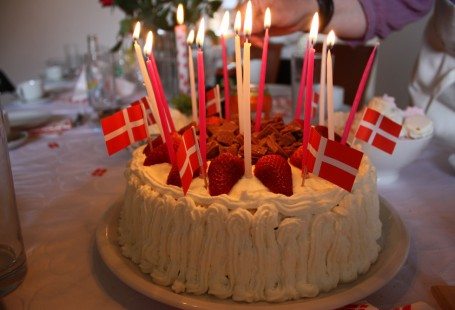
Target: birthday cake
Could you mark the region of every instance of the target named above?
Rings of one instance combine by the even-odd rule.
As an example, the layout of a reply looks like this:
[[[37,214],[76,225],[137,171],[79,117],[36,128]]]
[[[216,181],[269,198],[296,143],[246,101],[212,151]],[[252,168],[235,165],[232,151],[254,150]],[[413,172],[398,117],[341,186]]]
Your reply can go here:
[[[207,146],[208,168],[208,189],[204,185],[204,179],[194,177],[186,196],[175,179],[175,170],[163,153],[159,143],[152,149],[147,146],[136,149],[126,170],[127,187],[119,223],[119,241],[123,255],[131,259],[156,284],[170,287],[175,293],[209,294],[222,299],[231,298],[236,301],[254,302],[259,301],[277,302],[315,296],[333,289],[340,284],[352,281],[367,271],[377,258],[380,248],[377,242],[381,235],[381,223],[379,219],[379,201],[376,186],[376,173],[368,158],[364,155],[350,192],[322,178],[310,173],[302,187],[302,172],[298,164],[302,130],[298,123],[285,125],[279,118],[264,124],[261,132],[252,135],[253,177],[244,177],[241,137],[235,123],[220,119],[207,125],[209,137]],[[179,143],[177,136],[174,145]]]

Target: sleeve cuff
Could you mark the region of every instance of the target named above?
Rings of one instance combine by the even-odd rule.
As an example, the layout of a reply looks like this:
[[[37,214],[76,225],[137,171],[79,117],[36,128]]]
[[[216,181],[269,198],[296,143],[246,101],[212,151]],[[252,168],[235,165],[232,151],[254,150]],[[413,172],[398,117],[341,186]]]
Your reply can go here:
[[[366,41],[376,36],[376,28],[378,16],[376,15],[380,12],[377,12],[378,8],[375,7],[374,2],[375,1],[367,0],[358,0],[364,12],[366,18],[367,28],[365,33],[361,41]]]

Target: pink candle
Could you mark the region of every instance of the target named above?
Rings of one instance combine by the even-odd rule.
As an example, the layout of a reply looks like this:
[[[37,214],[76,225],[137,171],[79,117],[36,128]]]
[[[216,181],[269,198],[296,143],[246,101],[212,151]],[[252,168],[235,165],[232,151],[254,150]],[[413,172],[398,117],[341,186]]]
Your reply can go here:
[[[167,147],[170,160],[172,165],[176,164],[175,157],[176,157],[174,148],[173,147],[173,142],[170,131],[169,126],[166,125],[167,121],[163,105],[161,98],[157,95],[157,104],[159,116],[162,125],[162,129],[165,137],[165,142]],[[153,88],[156,89],[157,85],[156,76],[154,72],[152,64],[149,57],[146,62],[147,69],[148,73],[151,78]]]
[[[162,83],[153,53],[150,53],[149,58],[152,64],[152,66],[157,82],[157,88],[156,92],[158,97],[160,97],[166,116],[167,121],[170,128],[171,132],[175,132],[176,131],[174,123],[170,113],[169,105],[166,98],[162,84]]]
[[[222,53],[223,67],[224,92],[225,100],[225,116],[226,120],[230,120],[230,93],[229,80],[227,66],[227,54],[225,40],[223,35],[221,38]]]
[[[206,141],[207,137],[206,128],[206,114],[205,91],[205,79],[204,62],[204,58],[202,49],[204,37],[205,27],[204,18],[202,18],[199,28],[197,36],[196,41],[198,45],[197,60],[198,72],[198,82],[199,104],[199,140],[201,155],[204,169],[204,173],[207,165],[206,162]]]
[[[317,38],[317,31],[319,27],[318,14],[319,13],[315,13],[312,22],[309,37],[309,46],[307,55],[308,59],[307,65],[306,88],[306,93],[304,111],[303,143],[302,144],[304,152],[303,154],[302,167],[304,173],[306,171],[305,167],[308,150],[308,146],[310,135],[311,119],[311,115],[313,96],[313,81],[314,59],[315,49],[314,51],[313,44]],[[305,174],[303,179],[304,181]]]
[[[371,53],[365,68],[360,82],[354,99],[350,113],[347,120],[341,141],[342,144],[345,144],[348,138],[349,133],[353,123],[355,114],[357,110],[370,74],[373,64],[377,48],[377,44]]]
[[[230,88],[228,72],[227,67],[228,64],[227,59],[227,50],[225,40],[225,36],[228,30],[229,26],[229,11],[226,11],[223,17],[221,28],[221,37],[220,41],[222,49],[223,72],[224,89],[225,105],[225,111],[224,116],[226,120],[230,120]]]
[[[308,39],[306,50],[304,54],[304,59],[301,72],[301,76],[299,89],[295,113],[295,117],[294,117],[296,120],[301,118],[301,113],[303,102],[304,95],[306,84],[307,71],[308,59],[308,53],[310,46],[309,41]]]
[[[258,100],[256,108],[255,128],[255,132],[259,132],[260,130],[262,114],[263,104],[264,98],[265,78],[266,72],[268,51],[269,37],[269,28],[271,24],[271,15],[270,10],[271,9],[267,8],[265,13],[264,22],[265,32],[263,44],[262,58],[260,76],[258,94]]]
[[[303,141],[302,146],[303,144],[304,153],[303,160],[304,160],[303,164],[305,163],[305,159],[307,151],[307,147],[309,142],[311,122],[312,99],[313,93],[313,79],[314,61],[314,57],[315,51],[311,43],[308,53],[308,67],[306,81],[306,92],[304,110],[304,120],[303,137]]]

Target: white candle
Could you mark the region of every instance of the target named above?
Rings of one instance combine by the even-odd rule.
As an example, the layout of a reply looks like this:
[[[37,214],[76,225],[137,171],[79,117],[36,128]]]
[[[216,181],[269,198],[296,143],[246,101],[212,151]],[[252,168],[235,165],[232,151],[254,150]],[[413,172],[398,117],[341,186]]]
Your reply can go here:
[[[243,81],[242,76],[242,66],[241,53],[240,40],[241,18],[241,12],[237,11],[234,24],[235,33],[235,55],[236,71],[237,101],[238,105],[239,127],[239,131],[242,135],[244,131],[243,127],[242,106],[243,99],[242,96]]]
[[[326,72],[326,68],[327,46],[327,40],[323,40],[322,53],[321,64],[320,79],[319,100],[319,125],[324,125],[325,117],[325,94]]]
[[[157,104],[155,96],[151,82],[146,67],[142,50],[137,41],[139,37],[140,31],[140,22],[137,22],[133,33],[134,43],[133,45],[135,50],[136,56],[138,63],[143,79],[149,101],[151,104],[150,108],[151,108],[153,116],[155,120],[158,124],[159,131],[163,141],[166,141],[162,130],[162,125],[159,116],[157,108]]]
[[[247,39],[243,46],[244,50],[243,59],[243,107],[244,113],[243,117],[244,123],[244,151],[245,173],[245,178],[251,178],[252,176],[251,142],[251,114],[250,91],[250,53],[251,43],[249,43]],[[251,1],[248,1],[247,6],[245,17],[244,26],[244,32],[247,37],[251,34],[252,30],[252,10]]]
[[[190,91],[189,88],[188,73],[186,61],[187,61],[186,31],[187,31],[186,25],[184,25],[184,13],[182,4],[179,4],[177,10],[177,24],[174,29],[175,33],[177,56],[178,84],[180,92],[186,94]]]
[[[188,67],[190,78],[191,101],[192,103],[192,118],[195,123],[198,124],[198,116],[197,109],[198,109],[196,96],[195,81],[194,66],[192,48],[191,44],[192,45],[194,41],[194,30],[191,30],[189,34],[187,39],[188,49],[188,62],[189,66]]]
[[[334,113],[333,104],[333,65],[332,61],[331,48],[334,44],[335,40],[335,34],[332,29],[329,34],[327,38],[327,46],[329,46],[327,53],[327,115],[328,119],[327,123],[328,129],[328,137],[330,140],[334,140],[334,121],[333,117]]]

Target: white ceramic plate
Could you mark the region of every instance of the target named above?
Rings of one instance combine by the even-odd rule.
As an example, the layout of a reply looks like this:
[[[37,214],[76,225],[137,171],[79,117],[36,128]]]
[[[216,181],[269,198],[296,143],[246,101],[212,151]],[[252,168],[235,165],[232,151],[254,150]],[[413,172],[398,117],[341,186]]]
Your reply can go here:
[[[172,306],[184,309],[260,309],[266,308],[281,309],[334,309],[360,300],[378,290],[393,278],[405,262],[409,248],[409,237],[404,225],[396,212],[385,200],[381,198],[380,218],[383,224],[383,230],[380,243],[383,248],[376,263],[370,269],[367,273],[359,277],[356,281],[338,286],[336,289],[314,298],[308,298],[280,303],[269,303],[265,302],[251,303],[241,303],[230,300],[221,300],[208,295],[177,294],[168,288],[154,284],[149,276],[141,272],[138,266],[122,255],[117,242],[118,235],[117,230],[121,202],[114,204],[107,212],[98,226],[96,234],[97,246],[102,258],[111,271],[121,280],[135,290],[151,298]]]
[[[51,119],[52,115],[49,111],[37,110],[9,110],[8,115],[9,123],[11,127],[30,128],[37,127],[46,123]]]
[[[8,149],[11,150],[18,148],[20,146],[25,143],[28,137],[28,133],[24,131],[21,131],[14,134],[12,134],[12,138],[8,138],[7,144],[8,142]]]

